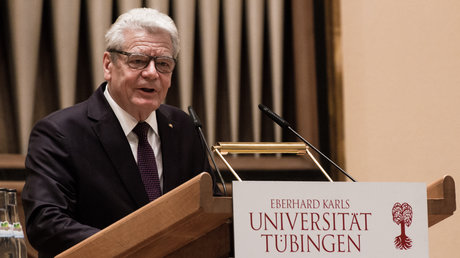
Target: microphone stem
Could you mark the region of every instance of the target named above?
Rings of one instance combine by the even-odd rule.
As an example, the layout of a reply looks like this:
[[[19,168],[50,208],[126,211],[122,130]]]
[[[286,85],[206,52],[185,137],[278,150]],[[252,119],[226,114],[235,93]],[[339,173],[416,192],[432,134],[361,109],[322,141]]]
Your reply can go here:
[[[327,178],[329,182],[333,182],[333,181],[324,169],[313,155],[310,151],[308,147],[307,148],[306,150],[307,152],[310,157],[321,171],[326,178]],[[305,159],[307,159],[306,155],[305,157],[304,155]]]
[[[346,176],[351,180],[354,182],[356,182],[356,180],[330,159],[316,148],[305,139],[292,128],[289,126],[286,128],[288,129],[292,132],[305,143],[316,152],[319,154],[338,169]]]
[[[224,179],[223,178],[215,162],[215,160],[212,155],[211,151],[206,141],[203,140],[202,142],[203,142],[209,155],[214,166],[216,170],[220,180],[222,183],[223,188],[224,196],[227,196],[227,191]],[[202,139],[205,139],[201,127],[197,127]]]

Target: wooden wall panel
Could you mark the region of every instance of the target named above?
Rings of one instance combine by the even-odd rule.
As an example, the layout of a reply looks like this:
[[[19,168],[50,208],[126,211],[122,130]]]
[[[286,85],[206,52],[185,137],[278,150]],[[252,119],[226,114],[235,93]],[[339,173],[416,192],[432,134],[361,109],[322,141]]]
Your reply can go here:
[[[273,110],[277,113],[282,115],[282,105],[283,93],[282,89],[283,85],[283,37],[284,33],[283,29],[284,15],[284,0],[269,0],[267,5],[268,9],[269,29],[271,67],[272,85],[272,92]],[[281,129],[278,125],[274,124],[275,130],[275,141],[281,141]]]
[[[91,61],[93,73],[94,80],[93,87],[95,90],[104,79],[103,74],[102,59],[105,48],[105,41],[104,36],[109,27],[112,22],[112,0],[98,0],[96,1],[87,1],[88,23],[88,27],[90,34],[90,39]]]
[[[181,38],[180,43],[180,57],[178,61],[177,71],[179,83],[180,107],[186,111],[188,106],[192,105],[193,80],[194,78],[193,74],[195,38],[195,8],[196,0],[174,0],[173,4],[175,21],[177,27]]]
[[[264,43],[263,45],[264,13],[264,2],[261,0],[255,0],[251,1],[246,1],[247,14],[246,17],[246,23],[248,35],[248,41],[250,73],[251,113],[252,117],[253,137],[254,141],[261,141],[261,114],[258,108],[258,104],[262,102],[262,96],[261,92],[262,86],[262,73],[263,51]]]
[[[11,29],[9,17],[9,9],[6,1],[0,1],[0,153],[16,153],[19,151],[17,126],[16,119],[16,112],[15,97],[14,93],[15,89],[14,84],[14,74],[13,59],[11,55]]]
[[[170,15],[169,10],[170,7],[169,0],[147,0],[146,3],[147,3],[147,7],[156,9],[163,13]]]
[[[52,9],[54,25],[54,34],[56,50],[57,68],[59,87],[59,105],[61,109],[73,105],[75,102],[76,86],[77,64],[78,44],[78,36],[80,21],[80,12],[81,0],[68,0],[64,1],[58,0],[52,0]]]
[[[315,39],[313,19],[313,0],[292,0],[292,7],[293,38],[295,71],[296,109],[298,111],[296,117],[298,131],[305,138],[309,140],[314,146],[318,146],[319,142],[317,96],[316,77],[315,52]]]
[[[130,9],[142,7],[142,0],[118,0],[118,9],[119,13],[123,13],[129,11]]]
[[[243,15],[242,4],[242,0],[223,0],[223,9],[225,36],[225,41],[227,65],[228,81],[229,89],[230,123],[231,141],[238,141],[239,137],[238,131],[240,106],[240,98],[241,72],[240,74],[241,60],[242,20]]]
[[[34,105],[35,82],[38,66],[39,39],[40,35],[43,0],[9,0],[9,9],[11,25],[12,40],[13,56],[15,68],[16,93],[15,98],[17,105],[19,136],[19,144],[21,153],[25,153],[27,149],[29,133],[32,126],[33,111]]]
[[[216,97],[217,77],[218,45],[219,12],[219,1],[211,0],[199,0],[198,3],[199,3],[198,7],[200,11],[200,25],[201,47],[206,51],[201,51],[202,69],[204,76],[203,80],[205,96],[205,107],[206,129],[207,137],[210,142],[215,142],[215,130],[214,130],[216,122]]]
[[[14,136],[19,127],[17,145],[21,153],[25,153],[31,127],[34,122],[57,108],[67,107],[87,98],[103,80],[102,57],[105,50],[104,36],[111,23],[119,14],[136,7],[153,7],[171,15],[177,25],[180,36],[180,53],[168,101],[187,111],[188,106],[193,105],[203,123],[203,128],[211,145],[219,141],[281,141],[294,138],[263,115],[256,105],[263,103],[282,116],[288,115],[289,122],[314,144],[318,142],[315,69],[315,55],[313,23],[313,1],[289,0],[132,0],[20,0],[16,1],[10,0],[6,11],[11,28],[12,55],[6,52],[14,62],[14,80],[0,79],[10,85],[2,86],[1,91],[8,93],[8,89],[14,89],[13,113],[17,105],[17,126],[9,126],[2,124],[0,128],[11,128],[1,137]],[[8,150],[12,144],[0,142],[1,150]],[[37,67],[46,64],[46,71],[37,74]],[[22,19],[26,14],[30,19]],[[40,57],[48,57],[44,62]],[[45,47],[39,45],[52,43]],[[45,13],[52,17],[43,17]],[[2,115],[6,112],[2,106]],[[3,119],[1,123],[11,120]],[[9,69],[3,68],[3,73]]]

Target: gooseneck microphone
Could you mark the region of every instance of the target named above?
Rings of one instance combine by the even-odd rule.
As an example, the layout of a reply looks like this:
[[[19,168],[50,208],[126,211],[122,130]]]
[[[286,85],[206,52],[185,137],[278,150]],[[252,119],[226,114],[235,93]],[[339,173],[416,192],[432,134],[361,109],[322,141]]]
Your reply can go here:
[[[202,125],[200,120],[191,105],[187,108],[192,119],[194,124],[198,131],[202,142],[205,146],[208,154],[218,175],[223,187],[224,195],[225,196],[227,195],[227,191],[224,179],[223,178],[220,171],[217,166],[214,158],[209,147],[202,131]]]
[[[319,154],[338,169],[346,176],[355,183],[357,181],[352,177],[340,167],[336,164],[330,159],[311,144],[293,129],[287,121],[286,121],[263,104],[259,104],[258,106],[261,111],[276,123],[281,126],[281,127],[289,130],[293,133],[306,144],[316,152]]]

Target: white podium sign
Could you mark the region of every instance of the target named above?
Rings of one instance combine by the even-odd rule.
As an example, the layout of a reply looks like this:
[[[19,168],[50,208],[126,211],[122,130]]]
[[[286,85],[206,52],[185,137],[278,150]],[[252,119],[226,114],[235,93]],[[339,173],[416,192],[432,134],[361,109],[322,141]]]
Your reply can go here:
[[[235,254],[236,258],[255,257],[371,257],[393,258],[398,257],[428,257],[428,229],[426,185],[422,183],[383,183],[317,182],[270,182],[250,181],[238,182],[234,181],[233,188],[234,233]]]

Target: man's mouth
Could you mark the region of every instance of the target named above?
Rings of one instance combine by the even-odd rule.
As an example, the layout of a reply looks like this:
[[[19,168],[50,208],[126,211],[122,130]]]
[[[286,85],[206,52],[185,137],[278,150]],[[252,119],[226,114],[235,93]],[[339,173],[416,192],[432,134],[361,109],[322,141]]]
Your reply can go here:
[[[141,88],[142,91],[149,93],[153,92],[156,90],[149,88]]]

